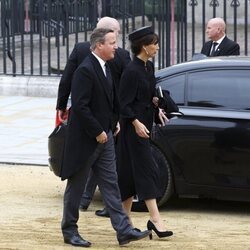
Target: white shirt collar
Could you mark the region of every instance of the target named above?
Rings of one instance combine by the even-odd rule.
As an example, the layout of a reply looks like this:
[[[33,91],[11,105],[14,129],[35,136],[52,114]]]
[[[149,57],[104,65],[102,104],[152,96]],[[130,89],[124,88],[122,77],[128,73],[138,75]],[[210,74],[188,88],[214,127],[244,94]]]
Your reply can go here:
[[[99,62],[103,70],[104,74],[105,75],[106,75],[106,71],[105,64],[106,62],[93,52],[91,52],[96,58]]]
[[[225,37],[225,34],[224,36],[219,39],[220,40],[214,41],[212,42],[217,42],[218,43],[217,46],[218,47]]]

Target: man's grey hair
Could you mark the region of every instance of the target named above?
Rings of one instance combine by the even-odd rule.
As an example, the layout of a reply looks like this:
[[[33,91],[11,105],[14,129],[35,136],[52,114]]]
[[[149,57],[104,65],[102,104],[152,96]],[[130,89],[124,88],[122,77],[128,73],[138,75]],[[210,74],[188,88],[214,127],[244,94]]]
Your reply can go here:
[[[95,29],[94,29],[90,37],[90,49],[93,50],[96,48],[96,44],[99,43],[104,43],[105,41],[105,35],[111,32],[113,33],[115,32],[111,29],[97,28]]]

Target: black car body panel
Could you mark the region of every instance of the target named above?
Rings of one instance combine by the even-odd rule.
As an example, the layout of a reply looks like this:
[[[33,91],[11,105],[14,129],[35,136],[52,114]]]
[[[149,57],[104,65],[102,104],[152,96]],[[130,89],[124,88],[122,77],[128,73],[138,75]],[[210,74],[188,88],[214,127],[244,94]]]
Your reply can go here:
[[[156,165],[156,169],[161,177],[159,185],[162,195],[157,201],[159,206],[163,205],[175,192],[178,196],[201,197],[233,200],[250,201],[250,57],[216,57],[174,65],[156,72],[157,86],[161,86],[163,92],[168,90],[172,99],[177,103],[180,112],[170,114],[168,123],[164,126],[154,125],[152,132],[152,151]],[[64,132],[56,129],[49,138],[49,160],[51,169],[56,175],[60,175],[61,148],[63,144]],[[145,208],[144,203],[135,199],[133,206],[134,210],[141,210]]]
[[[189,196],[250,201],[250,86],[250,57],[224,57],[222,58],[206,59],[184,63],[166,68],[157,72],[157,86],[161,86],[163,91],[167,89],[178,105],[182,114],[172,117],[165,127],[155,126],[152,135],[153,142],[162,151],[170,165],[173,177],[175,193],[182,196]]]

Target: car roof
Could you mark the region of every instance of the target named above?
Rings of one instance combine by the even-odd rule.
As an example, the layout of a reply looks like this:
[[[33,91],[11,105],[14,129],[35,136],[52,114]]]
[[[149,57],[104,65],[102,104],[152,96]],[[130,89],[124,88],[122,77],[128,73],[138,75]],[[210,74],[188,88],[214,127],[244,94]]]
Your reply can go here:
[[[190,61],[181,63],[167,67],[156,72],[157,79],[159,77],[163,77],[188,71],[196,70],[205,68],[206,69],[224,68],[241,67],[248,67],[250,70],[250,57],[248,56],[224,56],[220,57],[207,57],[203,59],[195,60]]]

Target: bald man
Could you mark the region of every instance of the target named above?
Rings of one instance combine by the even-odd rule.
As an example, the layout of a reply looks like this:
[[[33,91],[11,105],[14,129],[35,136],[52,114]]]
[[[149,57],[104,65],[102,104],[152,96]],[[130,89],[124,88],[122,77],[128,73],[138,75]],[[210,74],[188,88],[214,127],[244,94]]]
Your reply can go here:
[[[226,25],[223,19],[216,17],[218,18],[213,18],[208,21],[206,31],[207,37],[211,40],[207,42],[206,42],[202,48],[201,53],[209,57],[220,56],[239,55],[240,53],[240,45],[235,42],[231,40],[227,37],[225,32],[226,28]]]

